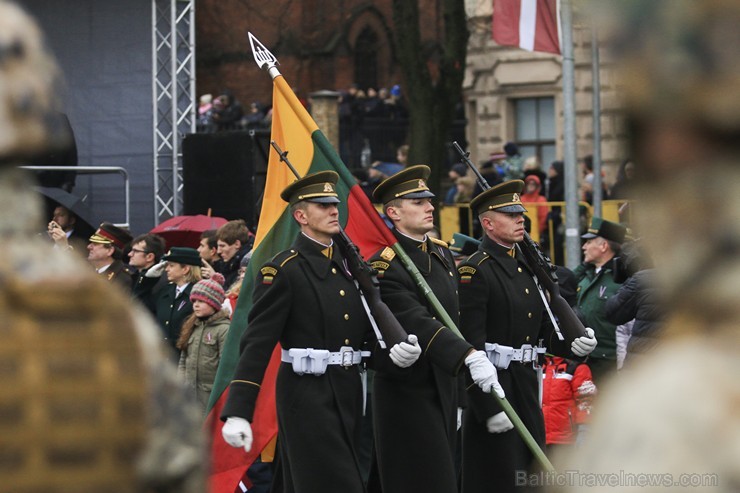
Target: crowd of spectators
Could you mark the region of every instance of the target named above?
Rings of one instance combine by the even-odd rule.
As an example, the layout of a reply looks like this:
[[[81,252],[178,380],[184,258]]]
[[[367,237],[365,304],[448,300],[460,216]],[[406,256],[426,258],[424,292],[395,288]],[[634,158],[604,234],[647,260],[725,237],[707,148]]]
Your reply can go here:
[[[204,133],[233,130],[247,130],[271,127],[272,106],[259,101],[252,101],[246,110],[230,89],[225,89],[215,96],[209,93],[200,96],[197,113],[197,130]],[[408,113],[402,94],[400,85],[396,84],[389,89],[385,87],[361,89],[357,84],[352,84],[349,88],[339,91],[339,116],[342,124],[356,124],[366,117],[385,118],[395,120],[408,118]],[[311,101],[299,97],[302,103],[308,107]]]

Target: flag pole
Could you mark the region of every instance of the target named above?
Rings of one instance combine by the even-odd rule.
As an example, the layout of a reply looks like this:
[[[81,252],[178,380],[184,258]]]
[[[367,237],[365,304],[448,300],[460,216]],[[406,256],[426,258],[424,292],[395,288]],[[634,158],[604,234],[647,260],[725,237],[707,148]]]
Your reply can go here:
[[[562,33],[563,115],[564,164],[566,213],[565,230],[566,242],[565,255],[566,267],[573,269],[580,264],[580,242],[577,168],[576,145],[574,58],[572,30],[572,9],[570,0],[560,0],[561,9]]]
[[[266,68],[276,87],[285,98],[305,128],[321,133],[316,124],[295,95],[277,68],[278,62],[275,56],[250,33],[248,35],[255,60],[260,69]],[[457,336],[464,339],[461,333],[416,266],[392,234],[388,228],[383,225],[388,234],[384,234],[390,246],[397,255],[421,291],[430,302],[443,323],[448,328]],[[526,444],[535,457],[548,472],[556,472],[553,466],[505,397],[503,398],[497,396],[499,403]],[[339,158],[326,137],[315,141],[315,145],[319,146],[325,155],[335,165],[346,166]]]

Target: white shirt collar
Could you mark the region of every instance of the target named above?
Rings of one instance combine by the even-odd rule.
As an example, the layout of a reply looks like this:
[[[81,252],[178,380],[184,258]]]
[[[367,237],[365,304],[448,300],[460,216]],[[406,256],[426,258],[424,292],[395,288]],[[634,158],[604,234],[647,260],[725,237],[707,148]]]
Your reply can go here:
[[[396,228],[396,231],[400,234],[406,237],[415,242],[419,243],[423,243],[427,241],[428,237],[427,233],[426,235],[425,233],[424,237],[420,240],[412,237],[406,234],[400,230],[401,229]]]
[[[328,245],[318,241],[303,232],[301,232],[302,235],[314,242],[324,247],[324,248],[328,248],[333,246],[333,240]]]

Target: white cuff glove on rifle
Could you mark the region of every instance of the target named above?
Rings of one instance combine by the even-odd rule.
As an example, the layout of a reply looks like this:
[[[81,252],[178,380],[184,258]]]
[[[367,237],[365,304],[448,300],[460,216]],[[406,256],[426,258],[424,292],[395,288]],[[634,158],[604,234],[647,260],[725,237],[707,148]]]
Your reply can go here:
[[[489,433],[502,433],[510,430],[514,428],[514,426],[508,417],[505,412],[502,411],[495,415],[488,418],[486,422],[487,429]]]
[[[571,345],[571,350],[576,356],[583,357],[591,353],[595,348],[597,344],[593,329],[589,327],[585,327],[587,336],[582,336],[574,339]]]
[[[473,381],[486,393],[493,391],[502,399],[505,393],[499,383],[495,366],[490,361],[484,351],[477,350],[468,355],[465,359],[465,363],[468,367]]]
[[[410,366],[418,360],[421,354],[421,349],[418,343],[417,337],[412,334],[408,334],[408,342],[401,342],[394,345],[390,350],[390,357],[395,365],[402,368],[406,368]]]
[[[167,264],[167,260],[163,260],[149,268],[145,273],[145,277],[150,278],[157,278],[161,277],[161,276],[164,271]]]
[[[236,448],[243,447],[247,453],[251,450],[253,439],[253,435],[250,424],[247,420],[239,417],[228,417],[222,428],[222,436],[229,445]]]

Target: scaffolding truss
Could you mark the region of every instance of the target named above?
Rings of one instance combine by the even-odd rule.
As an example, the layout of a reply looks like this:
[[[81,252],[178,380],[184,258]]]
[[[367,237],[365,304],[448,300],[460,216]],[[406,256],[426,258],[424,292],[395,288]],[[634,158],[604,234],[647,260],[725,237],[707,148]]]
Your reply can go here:
[[[153,120],[153,147],[154,213],[155,224],[182,213],[182,159],[181,142],[184,135],[195,131],[196,118],[195,75],[195,0],[152,0]]]

